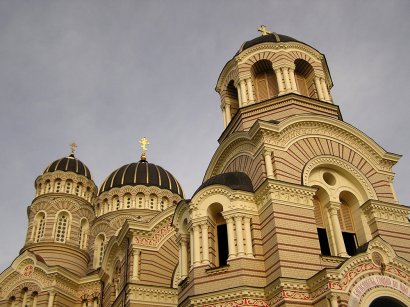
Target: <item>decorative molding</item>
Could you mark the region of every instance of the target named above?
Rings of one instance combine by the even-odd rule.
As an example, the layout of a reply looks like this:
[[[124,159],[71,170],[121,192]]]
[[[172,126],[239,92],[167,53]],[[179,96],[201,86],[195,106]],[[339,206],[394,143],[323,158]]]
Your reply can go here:
[[[386,203],[379,201],[371,200],[366,201],[361,207],[365,215],[369,221],[376,220],[386,222],[390,222],[401,225],[409,227],[410,225],[408,220],[408,216],[410,213],[410,208],[408,207],[396,204]]]

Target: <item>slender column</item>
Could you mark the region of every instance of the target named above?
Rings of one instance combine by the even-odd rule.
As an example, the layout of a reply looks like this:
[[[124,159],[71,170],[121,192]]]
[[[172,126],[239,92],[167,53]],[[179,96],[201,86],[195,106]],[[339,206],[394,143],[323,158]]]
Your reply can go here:
[[[231,107],[230,103],[226,103],[225,106],[226,121],[226,125],[228,125],[231,120]]]
[[[329,213],[330,215],[333,232],[335,239],[336,247],[337,251],[337,255],[343,257],[347,257],[348,255],[346,252],[345,246],[339,221],[338,216],[338,211],[340,208],[340,203],[333,202],[329,202],[328,207]]]
[[[202,238],[202,263],[205,264],[209,264],[209,255],[208,236],[208,225],[206,222],[205,224],[201,224]]]
[[[245,80],[240,80],[239,84],[240,84],[241,93],[242,101],[243,105],[247,104],[248,100],[247,98],[246,87]]]
[[[247,78],[249,79],[246,79],[246,83],[248,92],[249,100],[250,103],[254,103],[255,101],[253,91],[251,78]]]
[[[243,238],[242,221],[242,217],[240,216],[236,216],[235,219],[236,232],[237,246],[238,252],[238,256],[244,256],[244,247]]]
[[[314,81],[316,88],[318,94],[319,100],[324,100],[323,93],[323,91],[318,77],[316,77],[315,76]]]
[[[290,80],[288,72],[288,67],[283,67],[282,70],[284,77],[285,87],[286,87],[285,91],[287,92],[291,90]]]
[[[51,291],[49,293],[48,303],[48,307],[53,307],[54,303],[54,301],[56,293]]]
[[[236,257],[236,251],[235,247],[234,236],[233,221],[231,217],[229,217],[226,219],[227,227],[228,245],[229,254],[228,259],[228,260],[233,258]]]
[[[338,299],[337,294],[333,293],[331,293],[328,297],[328,298],[330,302],[331,307],[338,307]]]
[[[135,280],[139,280],[139,268],[140,254],[140,250],[134,250],[133,255],[133,265],[132,278]]]
[[[82,307],[87,307],[88,304],[86,303],[88,303],[85,299],[82,304]]]
[[[95,299],[93,301],[93,307],[98,307],[98,301],[99,300]]]
[[[198,265],[201,262],[200,257],[200,242],[199,231],[199,227],[198,225],[194,225],[193,228],[194,248],[194,265]]]
[[[244,221],[245,239],[246,248],[245,252],[247,257],[253,257],[252,242],[251,233],[250,222],[250,218],[248,217],[244,217]]]
[[[225,106],[223,103],[221,106],[222,114],[223,112],[223,117],[224,127],[228,126],[227,125],[226,115]]]
[[[34,295],[32,299],[32,307],[37,307],[37,305],[38,295]]]
[[[274,73],[275,72],[278,84],[279,94],[282,94],[284,91],[284,89],[282,75],[281,70],[280,68],[276,68],[275,70],[274,68]]]
[[[273,179],[274,177],[272,161],[271,155],[271,151],[265,150],[263,154],[264,154],[265,165],[266,169],[267,177]]]
[[[321,85],[323,92],[324,98],[326,101],[330,101],[330,98],[327,86],[323,77],[322,79],[321,77],[320,82],[321,80]]]
[[[240,84],[239,83],[237,87],[238,99],[239,107],[242,107],[243,105],[242,97],[241,92]]]
[[[186,238],[182,238],[181,241],[181,279],[184,279],[188,274],[188,263],[187,254],[188,252],[187,247],[187,243]]]
[[[22,301],[22,305],[20,306],[25,307],[26,307],[27,301],[27,291],[24,291]]]
[[[190,263],[192,267],[194,263],[194,243],[193,230],[191,227],[190,232]]]
[[[294,68],[289,68],[289,72],[291,84],[292,91],[297,92],[298,92],[297,86],[296,84],[295,73]]]

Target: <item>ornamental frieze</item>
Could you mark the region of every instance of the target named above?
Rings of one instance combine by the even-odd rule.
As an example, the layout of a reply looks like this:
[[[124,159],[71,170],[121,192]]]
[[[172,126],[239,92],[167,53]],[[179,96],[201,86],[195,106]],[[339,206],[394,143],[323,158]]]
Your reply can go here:
[[[167,224],[160,228],[150,235],[144,236],[140,234],[133,237],[133,243],[140,246],[153,247],[158,247],[161,242],[173,232],[174,232],[174,228],[169,224]]]

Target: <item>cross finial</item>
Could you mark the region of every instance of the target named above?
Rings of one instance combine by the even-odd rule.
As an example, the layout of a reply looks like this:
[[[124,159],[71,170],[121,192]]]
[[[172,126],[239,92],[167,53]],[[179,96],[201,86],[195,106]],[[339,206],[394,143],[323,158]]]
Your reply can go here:
[[[147,145],[151,144],[149,143],[147,138],[145,137],[144,137],[139,141],[142,151],[141,156],[141,160],[144,161],[146,161],[146,155]]]
[[[261,33],[262,37],[263,36],[273,33],[267,29],[265,25],[261,25],[257,30]]]
[[[72,155],[73,153],[73,156],[77,147],[78,147],[76,143],[75,144],[74,142],[70,144],[71,152]]]

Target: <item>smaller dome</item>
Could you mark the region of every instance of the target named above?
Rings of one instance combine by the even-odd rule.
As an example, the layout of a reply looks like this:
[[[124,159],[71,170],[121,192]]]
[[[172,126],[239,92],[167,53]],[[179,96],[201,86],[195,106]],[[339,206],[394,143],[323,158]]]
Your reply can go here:
[[[281,42],[301,42],[291,37],[284,35],[275,33],[271,33],[266,35],[262,35],[251,40],[244,42],[239,50],[236,55],[237,55],[243,51],[255,45],[268,42],[278,43]]]
[[[223,185],[228,187],[234,190],[239,190],[249,192],[254,192],[252,182],[248,175],[242,172],[231,172],[227,173],[220,174],[210,178],[203,183],[196,191],[194,195],[202,189],[209,186],[214,185]]]
[[[172,174],[161,167],[143,160],[136,163],[127,164],[112,172],[103,183],[99,191],[99,195],[113,188],[127,186],[145,185],[146,186],[156,186],[162,189],[166,189],[183,197],[183,192],[179,183]]]
[[[92,179],[91,174],[87,166],[82,162],[76,158],[75,158],[74,154],[70,154],[68,157],[64,157],[53,162],[44,170],[43,174],[48,173],[50,173],[56,171],[73,172],[79,175],[81,175],[87,177],[88,179]]]

